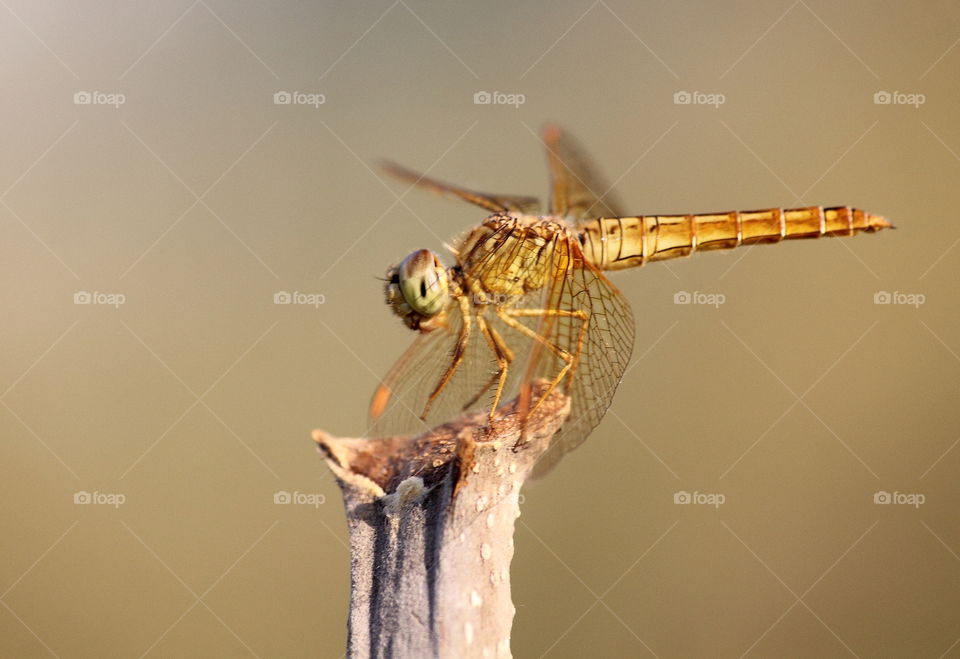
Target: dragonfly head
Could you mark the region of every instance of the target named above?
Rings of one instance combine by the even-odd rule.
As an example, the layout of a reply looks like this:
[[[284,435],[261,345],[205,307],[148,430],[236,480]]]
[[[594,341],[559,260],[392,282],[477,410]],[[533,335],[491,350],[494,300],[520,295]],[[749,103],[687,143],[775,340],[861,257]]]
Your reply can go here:
[[[388,269],[385,287],[386,302],[411,330],[429,331],[443,324],[446,308],[450,299],[447,273],[436,254],[429,250],[421,249],[410,254],[398,265]]]

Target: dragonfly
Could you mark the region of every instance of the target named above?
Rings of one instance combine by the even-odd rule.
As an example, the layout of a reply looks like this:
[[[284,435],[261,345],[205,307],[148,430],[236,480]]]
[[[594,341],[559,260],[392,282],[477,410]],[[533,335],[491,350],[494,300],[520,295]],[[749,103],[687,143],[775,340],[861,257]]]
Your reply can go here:
[[[626,215],[578,143],[558,126],[548,125],[542,133],[550,177],[549,202],[545,215],[536,197],[482,193],[432,179],[390,162],[383,165],[387,172],[413,186],[483,207],[490,214],[449,247],[454,263],[446,267],[435,252],[419,248],[387,271],[384,285],[386,304],[417,337],[377,386],[370,405],[371,428],[379,434],[392,435],[422,431],[466,411],[485,410],[492,423],[501,402],[517,396],[519,413],[528,418],[554,390],[570,397],[570,413],[533,472],[535,477],[549,472],[565,454],[580,445],[603,418],[628,365],[634,342],[634,318],[629,303],[604,273],[705,252],[795,239],[851,236],[893,227],[887,219],[849,206],[788,208],[698,214]],[[531,400],[534,383],[541,383],[539,396]]]

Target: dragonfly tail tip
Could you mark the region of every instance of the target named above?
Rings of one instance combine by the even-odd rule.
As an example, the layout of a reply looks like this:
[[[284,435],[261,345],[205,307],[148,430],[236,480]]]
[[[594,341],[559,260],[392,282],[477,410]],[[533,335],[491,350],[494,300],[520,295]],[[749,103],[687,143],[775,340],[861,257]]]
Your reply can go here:
[[[869,213],[867,215],[867,223],[870,228],[874,230],[889,229],[896,229],[897,227],[888,219],[882,216]]]

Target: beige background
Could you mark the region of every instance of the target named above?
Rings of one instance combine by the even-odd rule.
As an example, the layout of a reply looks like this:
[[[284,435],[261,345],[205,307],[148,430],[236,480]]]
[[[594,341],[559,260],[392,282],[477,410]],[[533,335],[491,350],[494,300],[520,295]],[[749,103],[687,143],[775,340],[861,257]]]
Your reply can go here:
[[[634,213],[695,212],[811,204],[852,204],[895,219],[898,232],[711,254],[614,275],[639,320],[635,360],[605,421],[550,477],[526,490],[513,567],[516,656],[960,656],[960,407],[960,327],[958,321],[960,134],[960,9],[955,2],[594,2],[449,4],[404,0],[368,3],[142,2],[59,3],[4,0],[0,5],[0,84],[0,257],[3,316],[0,359],[0,655],[13,657],[246,656],[341,656],[345,638],[348,559],[339,494],[308,438],[315,426],[348,436],[364,433],[367,396],[411,337],[382,304],[378,275],[413,248],[436,249],[484,214],[383,180],[369,166],[382,156],[477,189],[543,195],[547,178],[536,131],[547,119],[563,123],[587,145]],[[279,90],[325,94],[321,107],[273,104]],[[320,308],[272,303],[278,290],[323,294]],[[475,91],[524,94],[521,107],[473,104]],[[125,95],[121,107],[73,104],[78,90]],[[678,291],[723,294],[722,307],[674,305]],[[677,91],[724,94],[721,107],[673,104]],[[722,507],[673,504],[678,491],[723,494]],[[77,291],[125,295],[122,307],[73,304]],[[877,491],[924,495],[922,506],[873,504]],[[325,496],[320,506],[273,504],[280,490]],[[120,507],[74,504],[77,492],[124,495]],[[873,103],[878,91],[925,95],[921,106]],[[873,304],[880,291],[924,296],[921,306]]]

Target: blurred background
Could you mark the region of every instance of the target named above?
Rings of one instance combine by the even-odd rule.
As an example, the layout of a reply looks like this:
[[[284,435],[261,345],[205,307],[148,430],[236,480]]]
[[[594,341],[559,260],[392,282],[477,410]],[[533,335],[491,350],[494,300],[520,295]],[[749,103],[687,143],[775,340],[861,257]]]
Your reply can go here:
[[[546,479],[526,487],[513,566],[515,656],[960,657],[960,327],[958,323],[960,132],[960,6],[947,0],[912,3],[799,0],[704,3],[597,1],[459,4],[404,0],[357,3],[179,1],[70,3],[3,0],[0,5],[0,144],[0,279],[3,313],[0,360],[0,656],[340,657],[346,637],[349,556],[340,493],[309,439],[313,427],[350,437],[365,433],[368,395],[413,337],[384,306],[379,275],[414,248],[436,249],[483,218],[483,211],[388,182],[373,166],[381,156],[480,191],[545,195],[547,174],[538,133],[545,121],[558,121],[584,143],[632,212],[651,214],[847,203],[892,218],[899,231],[713,253],[612,275],[634,308],[638,326],[633,362],[602,425]]]

